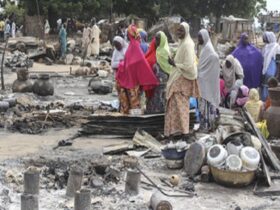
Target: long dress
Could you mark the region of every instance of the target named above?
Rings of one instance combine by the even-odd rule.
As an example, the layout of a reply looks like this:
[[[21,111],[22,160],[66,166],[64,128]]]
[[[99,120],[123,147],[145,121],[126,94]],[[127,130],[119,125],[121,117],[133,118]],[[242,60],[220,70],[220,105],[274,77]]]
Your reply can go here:
[[[101,31],[97,25],[96,24],[94,25],[93,26],[91,30],[91,41],[92,39],[91,47],[91,51],[90,55],[99,55],[100,47],[100,37]]]
[[[263,58],[261,52],[256,47],[251,44],[244,43],[245,36],[249,36],[245,33],[244,32],[241,36],[240,41],[237,47],[232,54],[236,59],[238,59],[243,68],[244,74],[244,79],[243,83],[249,88],[256,88],[260,87],[261,83],[261,79],[263,62]]]
[[[64,27],[62,26],[59,33],[60,46],[61,52],[61,57],[65,57],[67,46],[67,33]]]
[[[82,42],[82,47],[84,51],[84,56],[89,57],[91,52],[90,37],[91,33],[91,29],[89,27],[85,27],[83,31]]]
[[[189,113],[189,98],[192,97],[198,98],[200,96],[199,91],[198,84],[196,80],[189,80],[181,76],[171,85],[169,93],[171,95],[167,102],[166,108],[165,123],[165,128],[164,130],[165,136],[168,136],[180,134],[189,134],[189,124],[190,120]]]
[[[201,127],[208,130],[213,128],[216,116],[216,110],[219,106],[220,102],[219,82],[220,78],[220,70],[219,57],[215,51],[210,39],[208,31],[202,28],[199,33],[201,34],[204,42],[203,48],[202,48],[199,60],[198,71],[198,78],[199,86],[201,93],[201,98],[199,107],[201,115]]]
[[[276,37],[274,33],[272,32],[265,32],[264,36],[265,36],[268,42],[268,44],[266,44],[263,50],[264,63],[263,65],[262,76],[261,95],[261,100],[265,102],[268,96],[268,81],[271,77],[275,77],[277,73],[276,54],[279,53],[279,49],[280,47],[278,43],[276,41]]]
[[[16,36],[16,26],[15,22],[12,22],[12,26],[11,31],[12,38],[15,38]]]

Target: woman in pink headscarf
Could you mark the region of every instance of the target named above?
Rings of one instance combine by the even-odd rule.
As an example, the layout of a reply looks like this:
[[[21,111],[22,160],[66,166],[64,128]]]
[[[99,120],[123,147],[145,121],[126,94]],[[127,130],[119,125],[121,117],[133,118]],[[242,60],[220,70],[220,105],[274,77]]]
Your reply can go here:
[[[238,92],[236,100],[236,106],[239,107],[243,107],[249,99],[249,88],[247,86],[243,85],[238,89]]]
[[[153,89],[158,85],[158,81],[151,67],[145,58],[145,56],[141,49],[140,44],[140,36],[135,25],[130,25],[128,28],[128,38],[130,39],[130,43],[126,52],[125,56],[124,61],[120,63],[116,76],[117,85],[117,89],[119,97],[120,105],[120,112],[124,114],[128,114],[130,109],[140,109],[141,107],[140,98],[141,90],[145,91],[149,91]]]

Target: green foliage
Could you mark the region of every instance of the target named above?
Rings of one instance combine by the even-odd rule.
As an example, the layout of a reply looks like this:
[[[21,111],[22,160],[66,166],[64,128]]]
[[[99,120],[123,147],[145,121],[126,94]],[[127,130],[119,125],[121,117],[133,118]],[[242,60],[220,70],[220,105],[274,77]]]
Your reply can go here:
[[[247,18],[251,18],[258,14],[260,10],[265,8],[266,6],[266,0],[236,0],[232,1],[228,0],[211,0],[211,2],[209,5],[209,10],[217,17],[219,17],[223,15],[226,16],[232,15]]]
[[[14,4],[8,3],[5,6],[5,15],[10,16],[11,14],[15,14],[15,21],[17,24],[18,25],[22,25],[24,23],[25,9],[24,9],[20,7],[15,6]]]
[[[266,0],[66,0],[38,0],[41,14],[56,17],[75,17],[81,20],[89,20],[93,17],[103,18],[107,18],[110,16],[111,10],[115,13],[128,15],[133,14],[140,17],[146,18],[150,21],[155,21],[158,17],[170,15],[179,14],[185,18],[202,17],[213,15],[217,17],[231,15],[243,17],[254,17],[260,10],[266,6]],[[21,1],[27,10],[29,15],[37,14],[37,12],[35,0],[21,0]]]

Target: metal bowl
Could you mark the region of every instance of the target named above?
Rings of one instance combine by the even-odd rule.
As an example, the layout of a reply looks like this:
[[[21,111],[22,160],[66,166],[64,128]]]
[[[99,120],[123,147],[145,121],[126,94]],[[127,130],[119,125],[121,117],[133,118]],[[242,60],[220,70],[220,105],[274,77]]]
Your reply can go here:
[[[179,160],[184,159],[186,152],[186,150],[185,150],[178,152],[176,148],[170,148],[162,150],[162,154],[165,159],[170,160]]]
[[[255,175],[255,171],[238,172],[221,169],[211,166],[210,165],[211,172],[215,181],[219,184],[229,187],[243,187],[249,185],[254,181]]]

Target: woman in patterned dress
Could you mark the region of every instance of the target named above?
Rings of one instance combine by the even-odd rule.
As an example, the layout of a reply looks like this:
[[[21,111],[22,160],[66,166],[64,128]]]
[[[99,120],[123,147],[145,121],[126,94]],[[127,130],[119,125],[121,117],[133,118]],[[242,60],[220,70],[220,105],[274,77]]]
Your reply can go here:
[[[199,97],[199,92],[197,80],[197,71],[195,49],[195,45],[189,34],[189,26],[186,22],[182,22],[177,32],[178,38],[180,39],[178,48],[174,60],[170,58],[169,63],[173,66],[171,71],[167,85],[166,95],[167,103],[166,107],[165,124],[164,132],[166,137],[171,137],[177,135],[182,135],[184,139],[189,133],[189,97]]]

